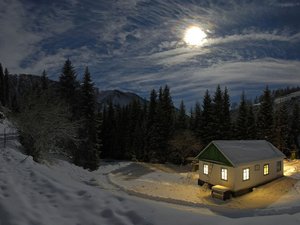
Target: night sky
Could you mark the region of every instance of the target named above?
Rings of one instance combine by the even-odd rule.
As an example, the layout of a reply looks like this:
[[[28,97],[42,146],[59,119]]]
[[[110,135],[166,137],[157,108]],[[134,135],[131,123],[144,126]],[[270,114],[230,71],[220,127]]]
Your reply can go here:
[[[233,100],[238,99],[243,89],[249,98],[259,94],[268,83],[271,88],[300,85],[300,0],[142,0],[0,0],[0,62],[12,73],[28,73],[40,75],[45,68],[50,78],[57,79],[65,60],[69,57],[76,69],[79,78],[81,78],[84,67],[89,66],[95,84],[101,89],[117,89],[134,92],[144,97],[148,97],[150,90],[166,84],[170,86],[174,102],[177,106],[182,98],[189,107],[197,100],[201,101],[205,90],[214,91],[217,84],[228,87]],[[184,40],[185,31],[192,26],[197,26],[208,35],[200,46],[188,45]]]

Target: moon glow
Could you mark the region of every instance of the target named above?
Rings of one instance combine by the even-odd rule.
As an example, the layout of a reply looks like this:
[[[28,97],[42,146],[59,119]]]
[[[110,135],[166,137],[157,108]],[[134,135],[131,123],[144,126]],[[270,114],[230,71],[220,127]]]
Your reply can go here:
[[[207,36],[205,32],[200,28],[195,26],[188,28],[185,33],[184,38],[185,43],[192,46],[198,46],[202,45],[205,41]]]

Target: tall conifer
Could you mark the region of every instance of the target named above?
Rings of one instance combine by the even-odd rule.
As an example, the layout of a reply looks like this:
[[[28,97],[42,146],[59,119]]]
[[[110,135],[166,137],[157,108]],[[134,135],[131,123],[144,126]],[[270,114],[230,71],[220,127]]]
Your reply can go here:
[[[271,93],[268,87],[267,86],[262,97],[262,101],[260,105],[258,114],[257,118],[258,138],[263,139],[265,139],[271,141],[272,137],[273,117],[273,111],[272,98]]]
[[[79,133],[80,133],[81,143],[78,155],[76,161],[80,164],[85,168],[89,168],[90,170],[94,170],[98,168],[99,164],[99,152],[97,144],[98,139],[97,134],[95,111],[95,93],[88,67],[86,67],[83,79],[83,82],[81,86],[81,103],[80,105],[82,126]]]
[[[245,97],[245,93],[243,91],[241,98],[238,111],[238,115],[236,125],[236,138],[240,140],[243,140],[248,139],[247,128],[247,113],[248,115],[247,109],[247,105]]]
[[[76,74],[73,66],[70,60],[68,60],[70,59],[66,60],[62,70],[62,72],[59,78],[59,86],[60,94],[61,98],[65,99],[66,101],[69,105],[71,109],[72,113],[72,119],[78,119],[79,115],[78,111],[79,111],[77,102],[79,97],[76,90],[78,85],[78,83],[76,80]]]
[[[213,114],[213,110],[212,101],[208,90],[207,90],[204,97],[203,102],[202,109],[203,107],[202,116],[202,125],[203,129],[201,131],[201,138],[204,145],[206,145],[211,141],[214,139],[214,134],[215,134],[213,125],[214,123]]]
[[[182,100],[180,104],[179,110],[176,123],[176,129],[186,129],[187,127],[187,119],[185,107],[183,100]]]
[[[232,135],[231,115],[230,114],[230,98],[227,87],[226,86],[223,95],[223,112],[222,127],[223,139],[230,139]]]
[[[275,112],[273,130],[273,138],[272,142],[277,148],[283,152],[285,152],[288,147],[289,132],[288,123],[288,114],[287,109],[285,104],[283,104],[279,106],[279,107]]]
[[[2,105],[9,107],[10,97],[10,88],[9,77],[9,73],[7,69],[8,68],[5,68],[4,75],[4,80],[3,84],[4,88],[3,87],[4,91],[4,104]]]
[[[219,84],[216,89],[215,94],[213,100],[213,112],[212,114],[214,131],[213,129],[213,139],[215,140],[219,140],[223,139],[223,122],[224,124],[223,115],[223,109],[224,105],[223,100],[223,94]]]

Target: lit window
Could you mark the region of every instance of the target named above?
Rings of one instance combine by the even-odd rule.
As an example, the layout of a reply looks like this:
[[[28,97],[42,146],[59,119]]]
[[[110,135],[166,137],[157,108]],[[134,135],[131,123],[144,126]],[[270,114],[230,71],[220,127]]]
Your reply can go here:
[[[227,169],[223,168],[221,168],[221,178],[222,180],[226,180],[226,182],[228,178],[227,177]]]
[[[206,164],[204,164],[203,169],[203,173],[207,175],[208,173],[208,165]]]
[[[264,175],[268,175],[269,173],[269,164],[265,164],[264,167],[264,171],[263,169]]]
[[[261,165],[257,164],[255,166],[255,171],[259,171],[260,170],[260,166]]]
[[[281,171],[282,167],[282,165],[281,161],[277,161],[277,172]]]
[[[249,180],[250,176],[250,169],[248,168],[244,169],[243,170],[243,181],[248,180]]]

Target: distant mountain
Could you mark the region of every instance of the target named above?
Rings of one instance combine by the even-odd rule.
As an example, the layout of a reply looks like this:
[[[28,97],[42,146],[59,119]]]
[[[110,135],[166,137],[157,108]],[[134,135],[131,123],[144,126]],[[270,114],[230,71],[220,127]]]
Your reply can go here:
[[[138,101],[143,104],[144,103],[148,102],[147,101],[136,94],[134,93],[128,92],[124,92],[117,90],[107,90],[103,91],[99,91],[97,94],[97,102],[102,106],[107,106],[110,102],[115,106],[120,106],[122,107],[127,105],[134,101]]]
[[[114,106],[118,106],[117,105],[122,107],[127,105],[134,101],[134,100],[139,101],[142,103],[148,102],[146,100],[134,93],[128,92],[124,92],[117,90],[111,90],[99,91],[97,87],[96,90],[96,95],[97,101],[100,107],[106,106],[111,101]],[[13,98],[15,94],[18,98],[18,96],[22,96],[25,92],[26,90],[31,89],[37,87],[41,87],[41,76],[34,75],[28,74],[22,74],[18,75],[10,75],[9,78],[10,85],[14,90],[11,94],[11,98]],[[49,85],[55,88],[59,87],[58,86],[58,82],[53,80],[49,80]]]

